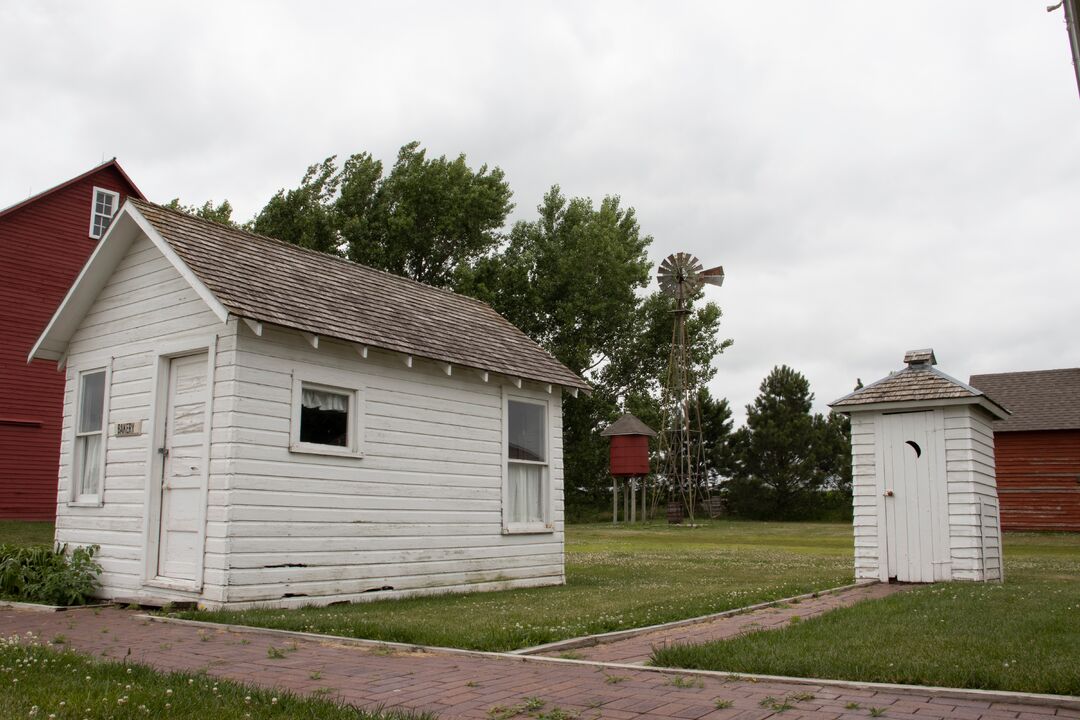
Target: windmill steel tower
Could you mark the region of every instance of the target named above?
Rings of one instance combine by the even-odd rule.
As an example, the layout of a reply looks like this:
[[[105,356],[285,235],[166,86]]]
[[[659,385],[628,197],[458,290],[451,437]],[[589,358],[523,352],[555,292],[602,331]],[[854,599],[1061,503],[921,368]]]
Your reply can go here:
[[[722,286],[725,270],[720,266],[705,270],[697,258],[687,253],[676,253],[667,257],[660,265],[657,276],[661,290],[674,299],[674,320],[668,366],[662,397],[663,419],[659,443],[665,479],[670,487],[677,487],[681,496],[683,507],[692,523],[694,519],[698,490],[702,485],[703,452],[701,430],[701,417],[696,384],[693,380],[686,328],[690,300],[704,284]],[[668,515],[671,521],[678,520]]]

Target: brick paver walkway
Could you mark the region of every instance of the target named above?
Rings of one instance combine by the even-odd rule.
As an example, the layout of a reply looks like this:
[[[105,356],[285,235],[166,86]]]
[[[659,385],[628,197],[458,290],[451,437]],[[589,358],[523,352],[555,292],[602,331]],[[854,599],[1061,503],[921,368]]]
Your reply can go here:
[[[307,693],[330,687],[337,698],[357,706],[383,706],[435,711],[446,719],[490,720],[489,709],[495,706],[515,706],[531,696],[544,699],[546,713],[557,707],[584,720],[703,720],[764,720],[776,713],[760,704],[768,696],[781,699],[798,693],[803,700],[790,700],[796,707],[778,716],[781,720],[867,720],[871,707],[884,709],[883,717],[898,720],[1049,720],[1053,718],[1080,719],[1080,703],[1073,709],[1029,703],[1006,703],[985,699],[953,699],[903,691],[862,690],[769,681],[739,680],[528,658],[429,651],[397,651],[307,639],[293,640],[259,632],[237,632],[147,621],[125,610],[111,608],[102,610],[75,610],[63,615],[0,609],[0,631],[4,636],[34,632],[44,640],[63,632],[67,647],[90,654],[148,664],[162,670],[205,671],[212,676]],[[280,660],[268,657],[270,646],[286,651]],[[732,701],[732,707],[716,710],[716,698]],[[847,709],[849,703],[860,703],[860,709]]]
[[[879,598],[908,589],[911,585],[875,583],[779,606],[765,608],[706,621],[660,629],[622,639],[607,640],[600,638],[599,644],[571,647],[577,643],[570,641],[565,645],[539,653],[547,656],[558,657],[569,652],[576,658],[604,662],[632,664],[646,664],[654,647],[687,642],[700,643],[731,638],[752,631],[778,628],[788,624],[796,616],[803,620],[865,600]]]

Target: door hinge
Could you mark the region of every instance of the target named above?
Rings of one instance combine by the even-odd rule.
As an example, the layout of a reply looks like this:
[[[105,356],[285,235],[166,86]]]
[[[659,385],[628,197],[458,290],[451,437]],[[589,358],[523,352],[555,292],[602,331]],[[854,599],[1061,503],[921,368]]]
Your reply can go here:
[[[169,449],[166,447],[160,447],[162,448],[158,448],[157,452],[164,458],[168,457],[169,453]]]

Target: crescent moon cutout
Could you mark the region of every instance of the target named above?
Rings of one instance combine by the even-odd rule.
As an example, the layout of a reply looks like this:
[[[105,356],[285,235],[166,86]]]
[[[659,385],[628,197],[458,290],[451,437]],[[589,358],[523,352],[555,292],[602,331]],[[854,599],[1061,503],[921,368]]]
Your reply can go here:
[[[921,448],[917,442],[909,440],[905,443],[910,446],[915,450],[917,457],[921,457]]]

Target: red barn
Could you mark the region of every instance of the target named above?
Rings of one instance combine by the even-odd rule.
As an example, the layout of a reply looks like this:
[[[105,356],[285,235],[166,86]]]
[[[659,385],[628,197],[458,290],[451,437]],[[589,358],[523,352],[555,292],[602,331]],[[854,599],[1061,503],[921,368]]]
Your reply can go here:
[[[36,361],[27,365],[29,352],[124,200],[130,195],[139,198],[143,196],[114,159],[0,212],[0,266],[4,278],[0,285],[0,518],[47,520],[55,518],[64,385],[65,377],[52,362]]]
[[[1035,530],[1080,531],[1080,368],[976,375],[970,378],[971,385],[996,399],[1013,413],[1009,418],[994,424],[997,480],[1001,511],[1001,527],[1006,530]]]

